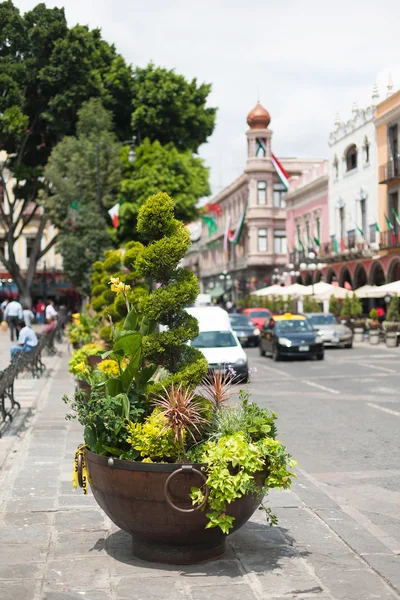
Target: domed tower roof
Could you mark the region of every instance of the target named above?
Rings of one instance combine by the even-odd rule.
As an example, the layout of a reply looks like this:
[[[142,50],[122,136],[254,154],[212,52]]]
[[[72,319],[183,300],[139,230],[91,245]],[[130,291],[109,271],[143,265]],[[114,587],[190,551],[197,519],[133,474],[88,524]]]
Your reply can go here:
[[[270,115],[266,109],[262,107],[260,103],[257,103],[256,107],[251,111],[249,113],[247,117],[247,122],[251,130],[252,129],[260,129],[267,128],[270,123],[271,119]]]

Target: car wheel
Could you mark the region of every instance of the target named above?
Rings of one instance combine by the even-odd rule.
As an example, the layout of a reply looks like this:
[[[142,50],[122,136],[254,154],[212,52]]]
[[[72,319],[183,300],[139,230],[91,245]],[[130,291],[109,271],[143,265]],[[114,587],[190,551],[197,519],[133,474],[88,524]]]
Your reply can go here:
[[[276,346],[273,347],[272,356],[272,360],[276,362],[281,360],[281,355],[279,351]]]
[[[353,346],[353,342],[350,343],[345,345],[345,348],[351,349]]]
[[[320,352],[322,353],[318,353],[317,356],[317,360],[324,360],[324,352]]]
[[[262,347],[262,345],[260,342],[259,348],[259,352],[260,356],[266,357],[265,356],[266,354]]]

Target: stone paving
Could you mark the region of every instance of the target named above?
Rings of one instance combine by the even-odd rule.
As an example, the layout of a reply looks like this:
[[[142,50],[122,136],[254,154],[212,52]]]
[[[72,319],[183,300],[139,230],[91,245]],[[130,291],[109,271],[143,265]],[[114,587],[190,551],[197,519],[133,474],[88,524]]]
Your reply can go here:
[[[52,368],[52,378],[32,382],[32,393],[35,397],[22,432],[13,436],[13,444],[5,458],[0,475],[0,600],[177,600],[181,599],[192,600],[281,600],[291,598],[306,600],[388,600],[400,597],[394,585],[390,585],[371,567],[357,550],[357,529],[351,519],[338,512],[335,503],[301,476],[295,492],[272,493],[269,500],[280,520],[280,526],[271,529],[265,525],[262,514],[258,512],[247,525],[231,537],[226,555],[218,561],[187,567],[174,567],[143,562],[132,556],[129,536],[117,529],[97,506],[92,496],[84,497],[80,490],[75,491],[70,484],[74,451],[83,438],[79,424],[65,420],[66,407],[61,400],[63,393],[72,393],[73,383],[67,371],[67,353],[64,345],[63,356],[45,360]],[[351,531],[355,540],[352,547],[343,541],[341,527]],[[371,540],[370,551],[379,556],[376,540]],[[361,546],[364,550],[368,541],[359,533]]]

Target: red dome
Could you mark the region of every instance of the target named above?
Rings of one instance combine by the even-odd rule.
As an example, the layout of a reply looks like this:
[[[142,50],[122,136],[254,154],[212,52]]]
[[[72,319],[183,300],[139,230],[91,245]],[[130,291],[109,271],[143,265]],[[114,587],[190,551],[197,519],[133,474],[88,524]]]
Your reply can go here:
[[[258,102],[256,106],[248,115],[247,118],[247,122],[251,130],[252,129],[258,129],[267,128],[270,123],[271,119],[270,115],[267,110],[262,107]]]

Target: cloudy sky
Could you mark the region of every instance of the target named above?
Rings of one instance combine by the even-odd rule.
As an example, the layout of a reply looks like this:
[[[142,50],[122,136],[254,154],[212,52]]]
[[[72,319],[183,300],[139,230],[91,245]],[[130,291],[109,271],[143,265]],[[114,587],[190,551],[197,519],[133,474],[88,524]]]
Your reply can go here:
[[[352,102],[357,101],[360,107],[370,104],[373,84],[378,82],[381,100],[385,96],[388,74],[392,72],[395,90],[400,88],[400,66],[398,25],[400,18],[400,5],[397,0],[374,1],[370,0],[337,0],[333,2],[314,0],[275,2],[267,0],[65,0],[45,1],[48,7],[64,5],[69,25],[79,23],[101,28],[106,40],[114,42],[127,61],[135,65],[145,66],[151,59],[156,65],[172,68],[190,78],[212,83],[213,91],[210,97],[210,105],[219,107],[215,132],[200,152],[211,169],[211,181],[214,193],[242,172],[246,154],[245,134],[247,113],[259,100],[270,111],[274,153],[279,156],[328,157],[327,139],[337,111],[342,119],[350,118]],[[28,10],[38,3],[33,0],[13,0],[22,11]]]

